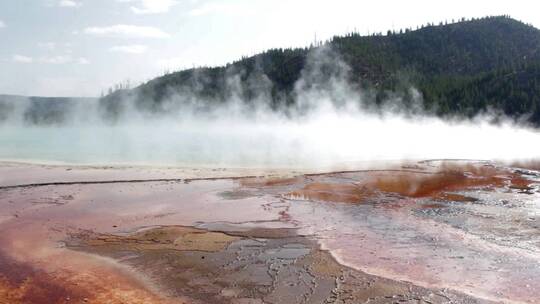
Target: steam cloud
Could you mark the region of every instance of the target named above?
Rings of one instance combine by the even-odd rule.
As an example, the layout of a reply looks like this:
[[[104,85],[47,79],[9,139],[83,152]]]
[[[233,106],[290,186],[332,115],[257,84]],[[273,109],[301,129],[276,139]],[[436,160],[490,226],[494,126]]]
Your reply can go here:
[[[361,90],[348,81],[348,68],[330,49],[323,47],[311,52],[303,72],[294,89],[295,104],[278,110],[269,108],[272,84],[263,74],[244,82],[240,81],[241,71],[232,71],[227,79],[227,101],[216,104],[201,100],[188,90],[173,95],[163,104],[158,112],[143,110],[132,100],[124,100],[122,110],[114,124],[104,118],[104,109],[97,100],[58,103],[45,107],[24,98],[0,103],[0,159],[49,162],[53,161],[88,164],[114,164],[197,165],[245,167],[321,167],[344,166],[360,161],[449,158],[513,160],[537,158],[540,150],[540,135],[537,130],[519,125],[510,120],[500,119],[494,124],[491,115],[483,115],[470,120],[444,120],[421,111],[421,95],[412,88],[409,92],[416,102],[403,104],[403,99],[397,94],[381,108],[370,108],[370,92]],[[257,87],[256,93],[247,100],[243,93],[245,85]],[[38,122],[51,118],[61,117],[62,123],[44,126]]]

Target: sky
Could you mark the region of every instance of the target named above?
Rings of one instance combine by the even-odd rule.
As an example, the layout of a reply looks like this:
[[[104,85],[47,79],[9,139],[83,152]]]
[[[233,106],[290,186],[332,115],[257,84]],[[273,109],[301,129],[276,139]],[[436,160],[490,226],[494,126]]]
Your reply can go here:
[[[133,86],[168,72],[198,66],[216,66],[258,53],[270,48],[306,46],[316,40],[325,40],[333,36],[355,31],[365,34],[403,28],[416,28],[416,25],[491,15],[508,15],[540,28],[540,3],[536,1],[478,1],[464,0],[444,1],[422,0],[397,1],[325,0],[0,0],[0,94],[10,94],[36,96],[98,96],[116,83],[128,82]]]

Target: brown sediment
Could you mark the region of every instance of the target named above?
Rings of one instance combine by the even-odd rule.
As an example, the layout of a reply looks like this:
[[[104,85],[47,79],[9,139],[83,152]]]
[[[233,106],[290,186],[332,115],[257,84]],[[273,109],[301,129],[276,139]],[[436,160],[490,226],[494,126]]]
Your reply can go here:
[[[474,202],[478,201],[478,199],[471,197],[459,194],[453,193],[442,193],[436,198],[443,201],[463,202]]]
[[[290,192],[285,196],[294,199],[304,199],[322,201],[349,203],[359,203],[373,193],[365,187],[353,184],[322,183],[318,182],[314,182],[307,185],[302,189]]]
[[[104,241],[102,235],[85,233],[73,234],[67,246],[72,249],[115,258],[123,261],[158,282],[171,297],[181,296],[190,298],[193,303],[227,303],[235,304],[252,303],[356,303],[368,301],[375,303],[387,303],[390,298],[396,301],[412,301],[418,303],[445,303],[432,298],[438,292],[416,286],[412,284],[385,279],[354,270],[339,264],[328,252],[320,250],[315,241],[294,234],[294,230],[254,229],[223,233],[192,228],[191,227],[157,227],[125,236],[107,236],[111,241]],[[170,246],[134,246],[134,240],[143,241],[153,240],[168,243],[178,236],[192,234],[191,242],[196,243],[208,244],[208,239],[219,240],[219,245],[229,241],[228,246],[215,246],[205,247],[208,251],[199,251],[200,247],[194,245],[193,250],[171,250]],[[440,298],[462,303],[478,303],[476,300],[461,294],[445,290]]]
[[[383,192],[395,193],[403,196],[416,198],[425,197],[437,197],[448,191],[458,191],[478,187],[494,187],[503,185],[504,178],[499,176],[500,172],[492,167],[472,165],[463,165],[463,166],[443,164],[438,171],[430,175],[422,175],[406,173],[402,174],[385,175],[380,177],[375,177],[373,182],[369,183],[371,187]]]
[[[42,304],[49,303],[53,304],[60,303],[64,303],[68,300],[73,300],[77,302],[81,302],[88,299],[91,295],[88,291],[76,286],[66,286],[65,282],[60,282],[55,278],[45,272],[37,270],[27,264],[15,261],[4,255],[0,255],[0,304],[16,304],[29,303]]]
[[[193,228],[177,226],[170,226],[168,227],[163,227],[143,230],[127,236],[108,234],[99,234],[88,231],[84,231],[77,233],[75,239],[82,241],[85,245],[93,247],[104,246],[111,247],[120,246],[126,250],[168,250],[191,251],[204,251],[213,252],[222,250],[232,242],[240,238],[220,233],[208,232]]]
[[[47,226],[47,222],[41,222],[37,219],[27,221],[18,219],[4,224],[0,236],[0,304],[59,304],[70,303],[121,304],[126,303],[143,304],[161,304],[186,303],[182,298],[172,299],[165,298],[155,290],[151,283],[138,276],[131,269],[112,260],[69,250],[57,242],[65,235],[65,230]]]
[[[289,192],[285,197],[289,198],[348,203],[360,203],[379,193],[389,193],[411,198],[429,198],[461,202],[472,202],[476,200],[463,195],[452,193],[474,189],[486,189],[501,188],[507,186],[514,189],[525,190],[530,190],[533,182],[516,173],[491,166],[475,164],[465,164],[461,165],[442,163],[435,172],[418,172],[406,170],[378,171],[366,172],[366,178],[349,184],[321,182],[316,181],[306,185],[301,189]]]
[[[168,300],[157,296],[148,291],[143,287],[123,276],[97,269],[82,268],[75,271],[64,269],[51,272],[42,270],[29,263],[16,261],[4,255],[0,255],[0,304],[59,304],[70,303],[121,304],[125,303],[144,304],[183,304],[188,303],[180,299],[176,300]],[[70,263],[66,259],[65,263]]]
[[[527,179],[520,175],[514,174],[513,174],[510,179],[510,188],[513,189],[521,190],[523,192],[528,192],[534,189],[531,187],[532,181]]]
[[[297,236],[297,228],[267,228],[253,227],[248,230],[244,231],[229,231],[225,232],[223,231],[221,232],[231,236],[246,238],[260,238],[271,239],[288,238],[292,237]]]
[[[240,181],[240,185],[248,187],[265,187],[280,186],[291,185],[296,184],[302,181],[304,179],[301,177],[258,177],[254,178],[242,178]]]

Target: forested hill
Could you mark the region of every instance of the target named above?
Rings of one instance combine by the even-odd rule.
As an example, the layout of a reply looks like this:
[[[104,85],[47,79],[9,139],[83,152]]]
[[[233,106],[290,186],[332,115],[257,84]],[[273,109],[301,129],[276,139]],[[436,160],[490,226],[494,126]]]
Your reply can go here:
[[[321,48],[331,48],[350,69],[347,74],[347,80],[359,90],[368,88],[375,92],[372,103],[380,103],[389,95],[413,87],[421,92],[426,108],[440,115],[463,115],[470,116],[488,108],[498,109],[512,116],[531,114],[531,120],[540,125],[540,30],[506,16],[499,16],[433,25],[428,25],[415,29],[405,29],[394,32],[380,33],[364,36],[354,33],[306,48],[294,49],[273,49],[252,57],[242,59],[222,67],[191,69],[173,73],[154,79],[132,90],[120,90],[102,98],[101,103],[111,115],[121,108],[122,101],[129,97],[141,108],[154,111],[164,110],[163,103],[174,98],[178,104],[186,101],[181,96],[196,97],[197,102],[221,102],[230,97],[230,75],[237,75],[242,99],[247,102],[257,97],[258,92],[264,89],[270,92],[268,101],[275,109],[295,102],[294,88],[297,81],[303,75],[311,53]]]

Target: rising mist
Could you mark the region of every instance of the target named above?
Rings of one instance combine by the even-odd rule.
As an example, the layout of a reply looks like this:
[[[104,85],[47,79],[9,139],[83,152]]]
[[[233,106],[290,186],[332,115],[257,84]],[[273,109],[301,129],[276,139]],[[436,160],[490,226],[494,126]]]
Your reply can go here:
[[[283,106],[273,108],[270,103],[272,84],[263,73],[241,82],[243,71],[232,70],[227,74],[225,100],[205,100],[195,93],[205,82],[195,84],[193,88],[174,93],[157,107],[149,107],[152,101],[142,102],[132,94],[125,94],[113,104],[104,104],[103,100],[65,100],[44,105],[32,100],[22,98],[0,103],[0,158],[7,160],[96,164],[201,165],[243,167],[319,167],[346,166],[362,161],[447,158],[486,159],[506,160],[535,158],[540,148],[540,135],[537,130],[498,115],[485,113],[472,119],[443,119],[423,110],[421,94],[412,86],[404,93],[395,92],[378,107],[374,107],[370,91],[352,84],[349,78],[349,68],[328,46],[311,50],[301,77],[294,85],[294,103],[282,102]],[[246,85],[251,93],[246,97]]]

